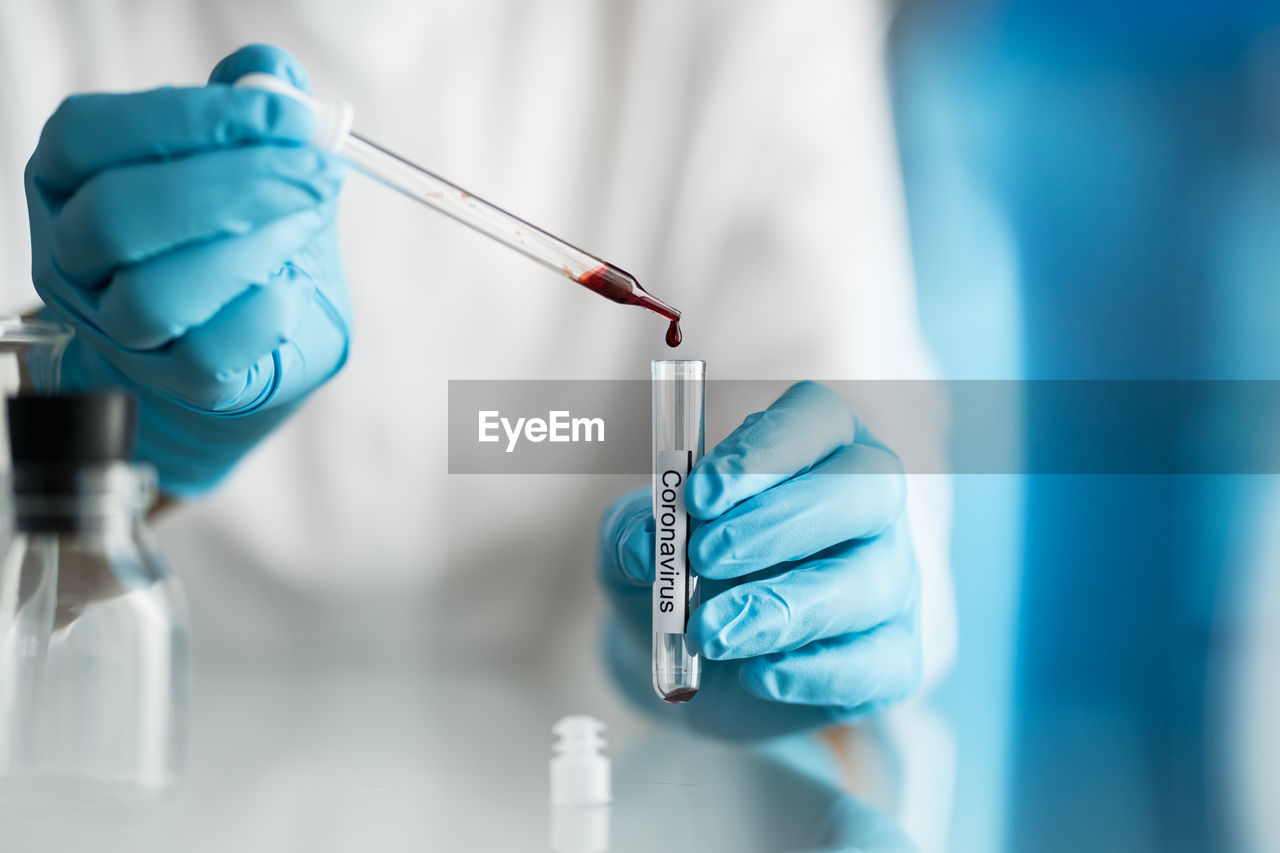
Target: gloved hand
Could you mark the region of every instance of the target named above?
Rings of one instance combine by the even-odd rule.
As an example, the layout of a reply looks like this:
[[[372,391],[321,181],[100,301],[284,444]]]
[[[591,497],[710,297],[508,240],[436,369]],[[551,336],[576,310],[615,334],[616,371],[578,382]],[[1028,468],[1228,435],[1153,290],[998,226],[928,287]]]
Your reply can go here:
[[[34,284],[48,311],[78,330],[63,360],[63,387],[73,391],[121,385],[140,399],[139,457],[156,465],[162,491],[178,495],[203,492],[217,482],[243,454],[342,367],[348,352],[350,307],[337,247],[335,217],[345,165],[339,156],[306,145],[315,121],[307,107],[281,95],[227,85],[248,71],[272,72],[307,90],[306,72],[282,50],[260,45],[243,48],[217,64],[206,87],[161,89],[129,94],[91,94],[68,97],[47,122],[25,175],[31,229]]]
[[[871,713],[907,696],[920,681],[921,655],[917,613],[919,577],[905,513],[905,482],[898,458],[866,431],[841,397],[825,386],[807,382],[794,385],[765,412],[754,414],[693,467],[686,485],[686,506],[696,525],[689,544],[690,567],[702,580],[702,603],[689,616],[689,635],[704,657],[702,689],[688,705],[667,707],[666,713],[683,715],[694,728],[728,737],[753,738],[795,732]],[[649,486],[626,494],[603,515],[598,563],[604,587],[619,617],[608,642],[610,664],[622,688],[645,707],[662,708],[650,684],[654,520]]]

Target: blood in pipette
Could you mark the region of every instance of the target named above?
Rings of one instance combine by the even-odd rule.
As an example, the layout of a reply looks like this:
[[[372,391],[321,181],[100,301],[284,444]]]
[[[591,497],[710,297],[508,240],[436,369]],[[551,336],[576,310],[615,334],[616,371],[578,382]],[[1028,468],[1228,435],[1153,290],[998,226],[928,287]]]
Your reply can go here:
[[[610,264],[606,264],[589,271],[576,279],[578,283],[606,298],[619,303],[643,307],[669,320],[669,324],[665,339],[668,346],[675,347],[681,343],[682,336],[679,324],[680,314],[657,300],[644,290],[632,275]]]
[[[639,286],[634,277],[611,265],[604,265],[591,270],[577,278],[577,282],[610,300],[625,304],[636,304],[634,292]]]

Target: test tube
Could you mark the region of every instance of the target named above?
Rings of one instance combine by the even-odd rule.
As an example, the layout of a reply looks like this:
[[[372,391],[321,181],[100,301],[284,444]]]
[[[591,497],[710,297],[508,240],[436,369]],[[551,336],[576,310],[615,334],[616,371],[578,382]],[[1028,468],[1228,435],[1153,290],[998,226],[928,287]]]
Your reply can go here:
[[[656,693],[667,703],[682,703],[691,700],[700,687],[700,657],[689,646],[686,632],[689,614],[699,601],[697,578],[689,572],[688,550],[691,522],[684,503],[684,491],[689,472],[704,452],[704,396],[705,362],[698,360],[655,360],[652,364],[653,454],[653,511],[655,520],[654,581],[652,592],[653,651],[653,682]]]

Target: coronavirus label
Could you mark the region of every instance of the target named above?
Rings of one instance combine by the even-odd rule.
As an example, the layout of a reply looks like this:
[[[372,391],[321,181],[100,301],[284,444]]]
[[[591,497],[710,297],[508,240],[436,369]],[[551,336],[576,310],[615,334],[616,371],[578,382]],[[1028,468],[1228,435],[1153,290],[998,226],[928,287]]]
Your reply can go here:
[[[687,477],[692,465],[692,451],[684,450],[658,451],[654,477],[655,559],[655,578],[653,588],[653,629],[655,633],[685,634],[688,617],[688,556],[689,518],[685,509],[684,490]]]

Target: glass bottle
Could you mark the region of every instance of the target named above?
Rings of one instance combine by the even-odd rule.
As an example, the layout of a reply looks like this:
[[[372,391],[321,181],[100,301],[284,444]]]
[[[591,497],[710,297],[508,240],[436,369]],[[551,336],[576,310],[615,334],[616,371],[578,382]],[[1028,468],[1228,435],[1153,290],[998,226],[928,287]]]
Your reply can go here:
[[[186,717],[186,610],[181,590],[150,541],[143,519],[155,495],[152,469],[126,461],[132,453],[135,413],[132,399],[119,393],[81,397],[18,397],[7,403],[13,462],[3,557],[0,561],[0,796],[7,804],[54,808],[109,807],[155,801],[170,792],[181,774]]]

